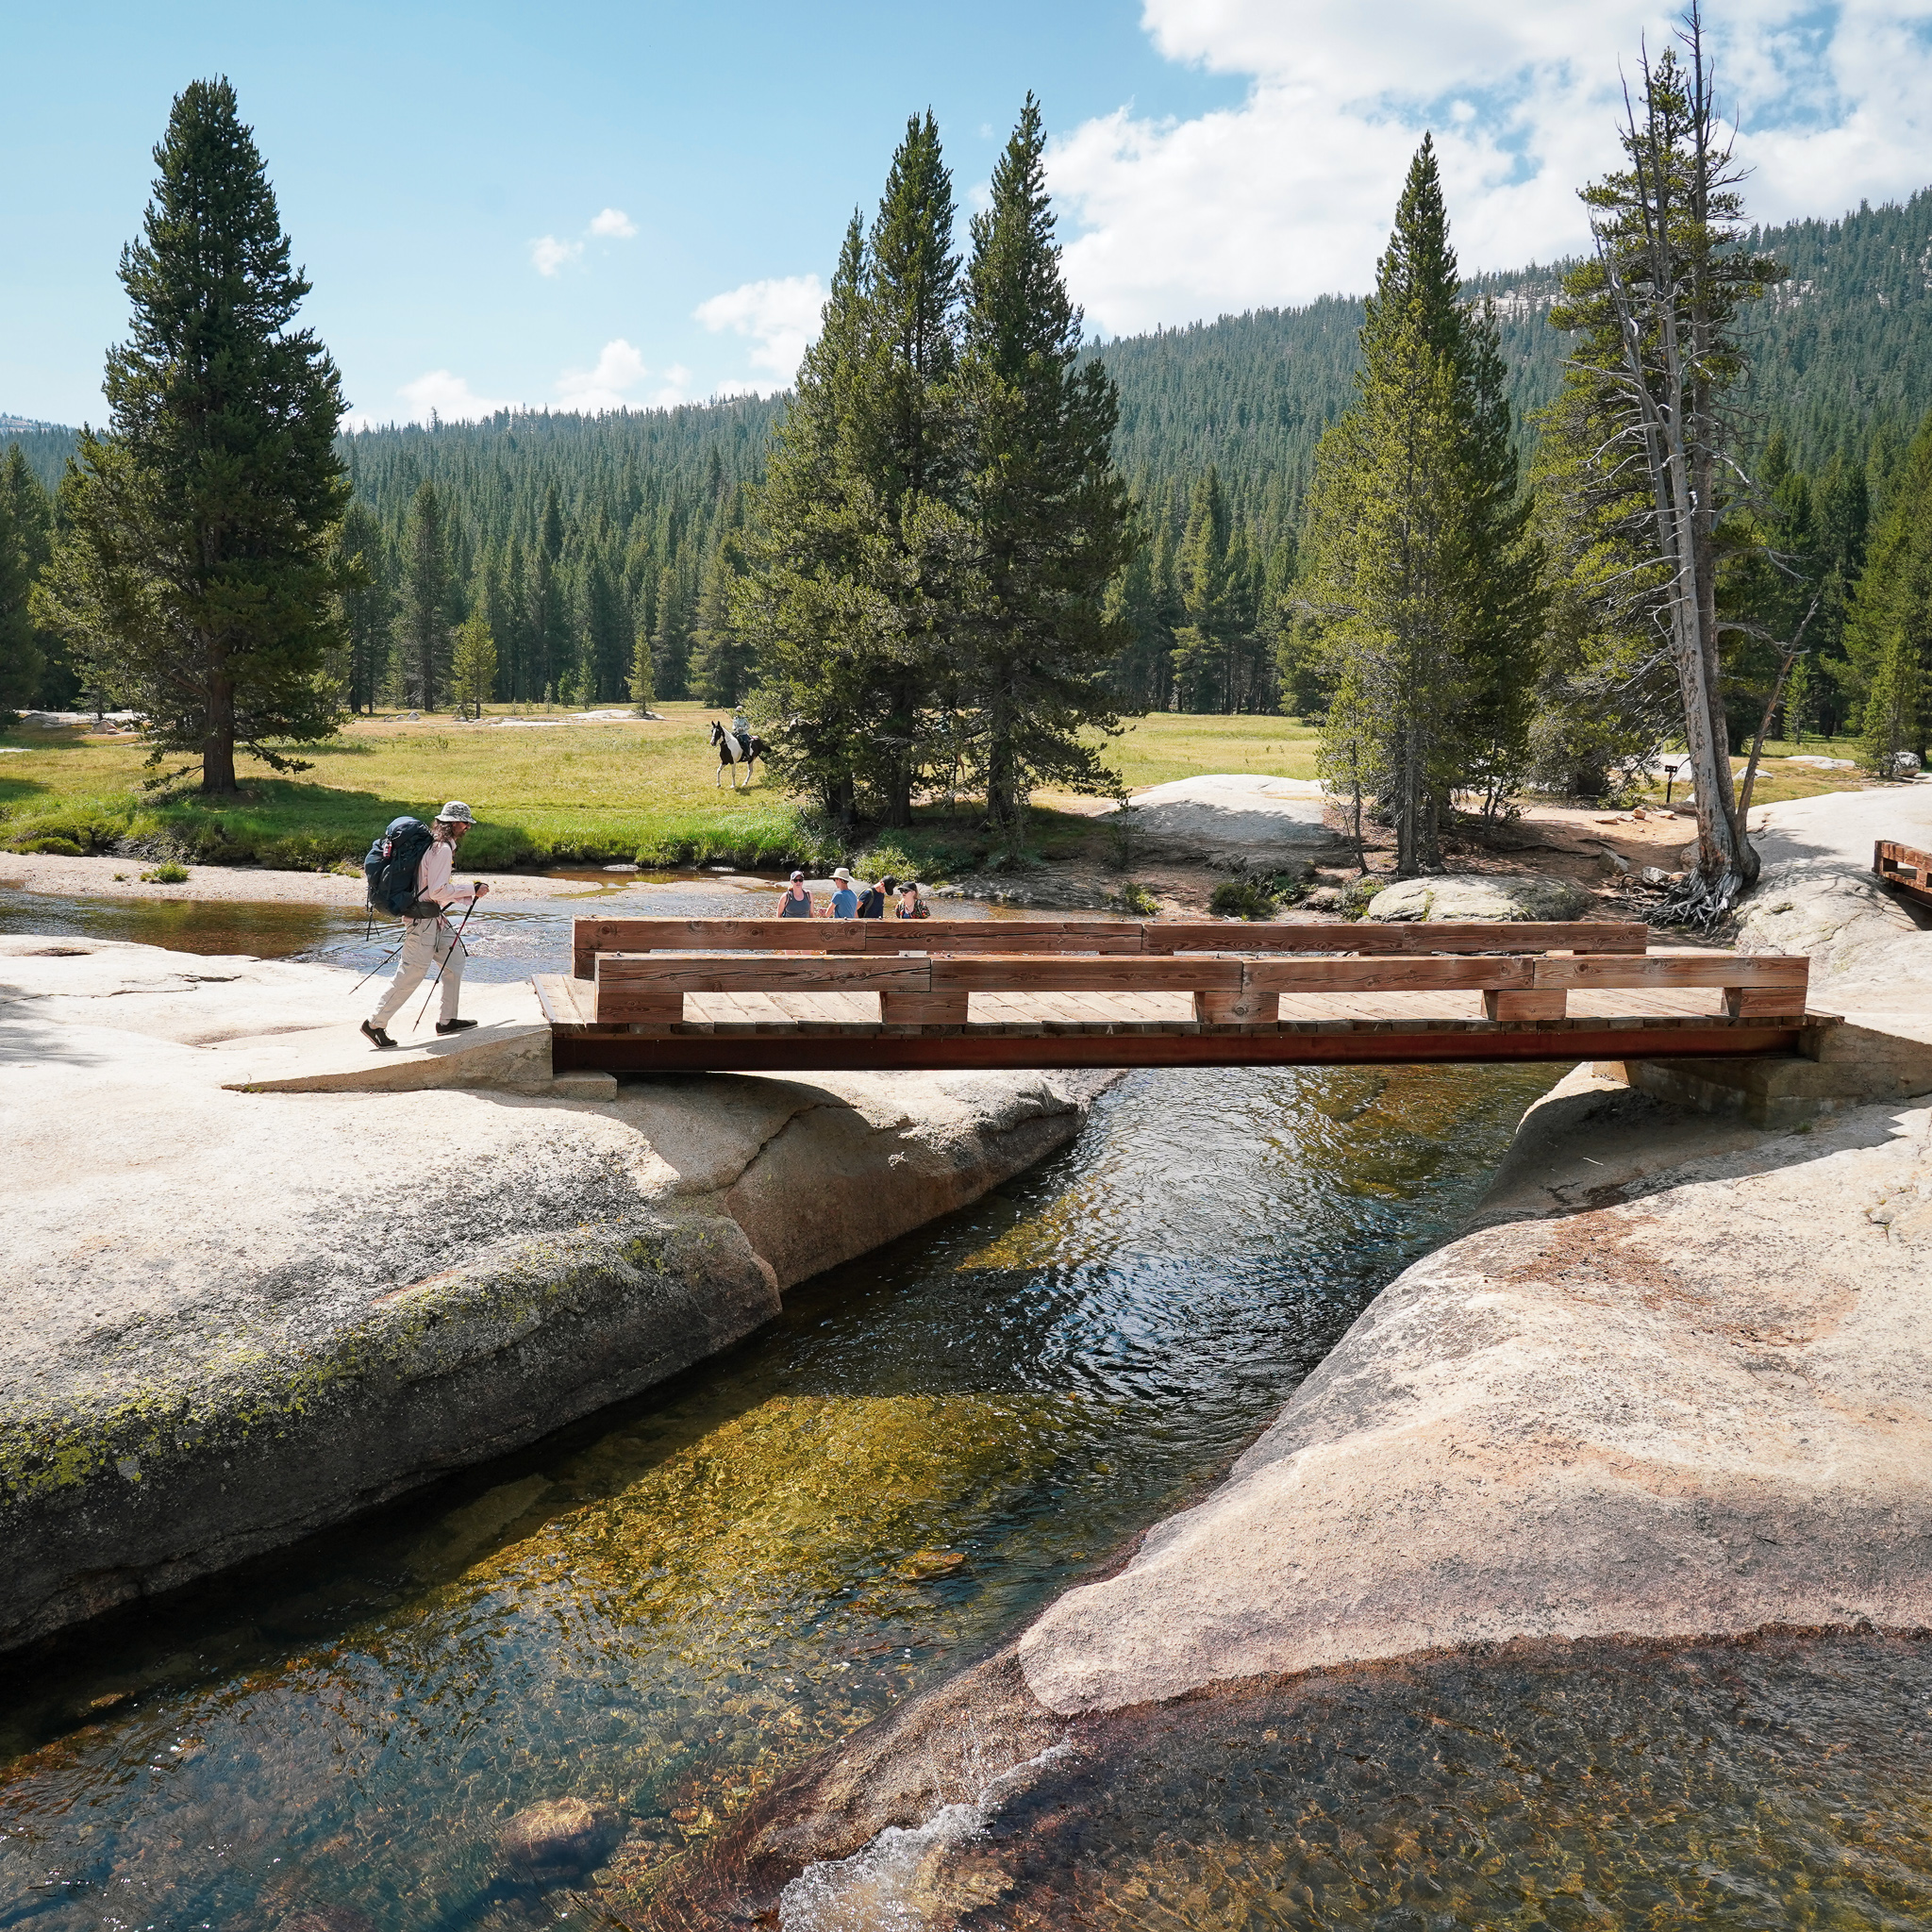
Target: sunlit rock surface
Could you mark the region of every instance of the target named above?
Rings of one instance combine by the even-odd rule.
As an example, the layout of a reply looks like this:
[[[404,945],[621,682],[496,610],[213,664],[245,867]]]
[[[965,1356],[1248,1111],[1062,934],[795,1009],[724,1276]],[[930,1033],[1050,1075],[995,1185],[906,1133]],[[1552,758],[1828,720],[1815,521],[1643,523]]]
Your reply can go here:
[[[1851,1109],[1803,1134],[1773,1136],[1682,1115],[1588,1079],[1559,1088],[1534,1111],[1557,1110],[1540,1157],[1548,1169],[1598,1171],[1593,1194],[1535,1198],[1518,1169],[1507,1210],[1538,1216],[1478,1228],[1412,1266],[1381,1294],[1208,1502],[1156,1527],[1122,1574],[1064,1596],[1024,1635],[1018,1651],[1030,1689],[1047,1707],[1066,1713],[1165,1699],[1218,1681],[1523,1637],[1701,1636],[1778,1624],[1926,1626],[1932,1610],[1932,1111],[1886,1106]],[[1630,1106],[1649,1107],[1640,1162],[1614,1158]]]
[[[0,1292],[0,1642],[16,1642],[331,1523],[441,1472],[503,1452],[715,1353],[768,1319],[791,1284],[965,1204],[1070,1139],[1092,1090],[1050,1075],[705,1076],[627,1083],[605,1102],[565,1099],[529,1063],[530,993],[510,986],[466,992],[486,1085],[396,1091],[242,1091],[253,1077],[358,1066],[354,975],[324,966],[198,958],[139,945],[0,938],[0,1056],[7,1067],[0,1148],[10,1229]]]
[[[1148,853],[1210,860],[1238,859],[1257,869],[1275,859],[1300,859],[1341,846],[1340,837],[1326,823],[1327,801],[1319,782],[1244,773],[1203,774],[1149,787],[1128,799],[1134,834]]]
[[[1567,879],[1539,874],[1445,874],[1404,880],[1384,889],[1369,901],[1364,916],[1378,922],[1520,921],[1555,922],[1581,919],[1594,904],[1589,892]]]

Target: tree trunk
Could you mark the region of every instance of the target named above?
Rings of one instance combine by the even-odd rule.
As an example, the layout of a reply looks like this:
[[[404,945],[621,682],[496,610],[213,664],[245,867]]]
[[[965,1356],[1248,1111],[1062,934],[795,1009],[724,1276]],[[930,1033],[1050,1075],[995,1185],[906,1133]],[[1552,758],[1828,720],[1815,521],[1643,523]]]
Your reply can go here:
[[[205,795],[232,795],[239,791],[235,769],[235,687],[233,678],[217,670],[208,679],[207,724],[202,748],[203,773],[201,790]]]

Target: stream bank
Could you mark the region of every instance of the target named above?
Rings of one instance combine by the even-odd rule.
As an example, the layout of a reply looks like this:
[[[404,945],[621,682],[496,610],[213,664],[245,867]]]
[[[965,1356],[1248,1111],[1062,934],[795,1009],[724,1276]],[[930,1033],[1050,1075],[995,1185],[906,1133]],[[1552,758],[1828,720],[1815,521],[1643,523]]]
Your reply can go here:
[[[354,1038],[353,974],[325,965],[193,956],[128,943],[0,937],[0,1053],[8,1064],[4,1166],[11,1238],[0,1292],[0,1646],[17,1644],[337,1522],[433,1476],[503,1453],[712,1356],[776,1315],[786,1289],[975,1199],[1070,1140],[1103,1081],[1029,1074],[552,1081],[528,988],[482,986],[466,1002],[485,1024],[459,1043],[375,1058]]]

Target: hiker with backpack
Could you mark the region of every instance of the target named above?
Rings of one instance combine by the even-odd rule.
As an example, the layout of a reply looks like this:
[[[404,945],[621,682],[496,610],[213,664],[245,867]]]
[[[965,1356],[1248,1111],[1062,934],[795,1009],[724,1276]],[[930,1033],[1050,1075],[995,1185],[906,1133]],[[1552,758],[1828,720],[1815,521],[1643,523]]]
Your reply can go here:
[[[408,816],[393,820],[364,858],[371,906],[406,922],[398,970],[388,994],[359,1030],[378,1049],[396,1045],[386,1027],[435,964],[441,991],[437,1034],[453,1035],[478,1024],[457,1016],[466,948],[444,916],[450,905],[475,903],[488,893],[489,886],[480,880],[465,890],[452,881],[454,856],[475,820],[468,804],[454,800],[443,807],[430,827]]]

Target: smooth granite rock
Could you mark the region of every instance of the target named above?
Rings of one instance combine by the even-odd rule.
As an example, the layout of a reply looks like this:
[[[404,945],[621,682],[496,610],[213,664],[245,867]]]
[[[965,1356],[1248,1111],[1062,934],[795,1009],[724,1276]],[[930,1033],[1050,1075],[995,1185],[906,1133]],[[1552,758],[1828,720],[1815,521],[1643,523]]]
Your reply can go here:
[[[1445,874],[1401,881],[1385,889],[1369,901],[1364,916],[1380,922],[1515,921],[1552,922],[1584,918],[1593,903],[1586,890],[1565,879],[1535,874]]]
[[[478,1087],[458,1086],[460,1057],[435,1058],[436,1085],[413,1091],[245,1091],[250,1085],[393,1068],[353,1035],[350,974],[329,967],[198,958],[137,945],[0,938],[0,1166],[9,1219],[0,1299],[0,1643],[18,1642],[340,1520],[434,1475],[504,1452],[691,1365],[770,1319],[790,1285],[968,1203],[1071,1139],[1101,1081],[1041,1074],[698,1075],[609,1084],[603,1102],[501,1084],[507,1052],[529,1030],[527,988],[476,989]]]
[[[1600,1177],[1579,1199],[1560,1192],[1507,1206],[1538,1216],[1478,1228],[1418,1262],[1381,1293],[1212,1497],[1158,1526],[1119,1576],[1071,1592],[1046,1610],[1018,1646],[1029,1689],[1047,1708],[1069,1714],[1173,1697],[1218,1681],[1519,1638],[1682,1637],[1748,1632],[1770,1624],[1926,1626],[1932,1615],[1932,1113],[1865,1107],[1800,1135],[1765,1135],[1651,1107],[1646,1131],[1630,1138],[1627,1091],[1588,1080],[1542,1104],[1565,1108],[1540,1153],[1572,1189],[1589,1165]],[[1641,1161],[1618,1162],[1619,1136],[1641,1142]]]
[[[1135,794],[1128,803],[1136,836],[1147,853],[1196,859],[1240,859],[1251,870],[1263,870],[1272,860],[1300,858],[1341,845],[1341,838],[1326,823],[1327,800],[1319,782],[1252,774],[1203,774],[1155,786]]]

